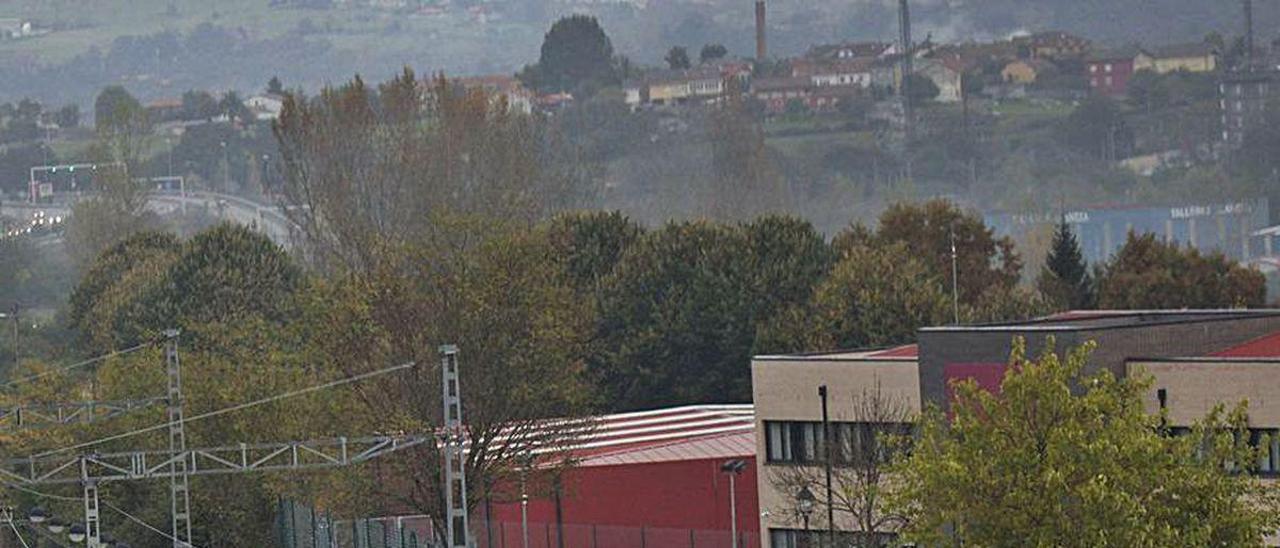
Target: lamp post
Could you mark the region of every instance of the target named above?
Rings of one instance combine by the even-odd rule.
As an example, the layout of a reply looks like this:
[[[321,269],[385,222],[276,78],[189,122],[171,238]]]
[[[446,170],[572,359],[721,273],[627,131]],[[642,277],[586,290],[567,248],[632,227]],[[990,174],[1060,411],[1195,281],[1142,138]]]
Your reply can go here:
[[[818,389],[821,405],[822,416],[824,457],[826,497],[828,528],[828,541],[831,546],[835,546],[835,533],[832,476],[832,450],[833,446],[828,409],[828,390],[826,385],[821,385]]]
[[[816,498],[806,485],[802,487],[797,495],[798,509],[802,517],[804,534],[805,546],[809,546],[809,520],[814,508],[816,502]]]
[[[729,477],[730,497],[731,531],[732,548],[739,548],[736,514],[736,487],[735,478],[739,474],[746,468],[747,464],[745,460],[740,459],[728,460],[721,465],[721,471],[727,473]]]
[[[0,312],[0,320],[4,319],[8,319],[12,321],[12,338],[13,360],[15,371],[19,363],[19,326],[20,322],[19,311],[19,305],[14,303],[9,313]]]

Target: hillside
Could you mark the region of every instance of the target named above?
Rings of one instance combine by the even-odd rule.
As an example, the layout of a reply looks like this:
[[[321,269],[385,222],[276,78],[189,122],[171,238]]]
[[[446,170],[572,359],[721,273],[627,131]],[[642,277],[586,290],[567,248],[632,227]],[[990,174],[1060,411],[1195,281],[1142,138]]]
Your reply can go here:
[[[0,69],[10,76],[0,83],[0,102],[34,95],[52,103],[74,101],[85,104],[102,85],[121,82],[143,98],[174,96],[189,88],[256,90],[273,74],[292,86],[313,87],[358,73],[380,79],[407,64],[423,71],[443,70],[452,73],[512,72],[536,58],[542,35],[554,19],[573,10],[599,15],[618,52],[642,63],[657,63],[670,45],[698,46],[712,42],[724,43],[734,55],[753,51],[751,0],[640,0],[580,3],[550,0],[460,1],[437,5],[417,0],[348,1],[321,8],[298,6],[317,2],[300,0],[12,0],[0,4],[0,19],[33,22],[34,36],[0,41]],[[1240,16],[1237,4],[1184,0],[918,0],[912,4],[917,37],[953,41],[1003,36],[1016,31],[1061,28],[1105,43],[1194,41],[1213,31],[1229,34],[1238,33]],[[889,0],[845,0],[817,3],[805,0],[772,0],[769,4],[770,47],[773,55],[795,55],[815,43],[847,39],[892,39],[896,34],[896,2]],[[1280,3],[1258,4],[1255,9],[1258,29],[1274,29],[1280,22]],[[1262,31],[1259,40],[1270,40],[1269,31]]]

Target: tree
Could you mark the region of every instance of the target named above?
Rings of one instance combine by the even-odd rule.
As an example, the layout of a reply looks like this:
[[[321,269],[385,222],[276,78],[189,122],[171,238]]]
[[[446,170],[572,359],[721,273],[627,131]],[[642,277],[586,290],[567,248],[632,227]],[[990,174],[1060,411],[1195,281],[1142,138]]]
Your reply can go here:
[[[177,255],[180,245],[177,238],[168,233],[152,231],[136,233],[108,248],[96,257],[85,271],[71,295],[68,304],[68,322],[72,328],[86,331],[89,326],[85,325],[91,311],[101,300],[103,294],[139,264],[159,254]]]
[[[760,122],[748,112],[748,104],[739,93],[729,93],[713,110],[708,121],[708,130],[712,143],[711,165],[713,177],[708,194],[702,198],[705,211],[713,217],[724,220],[751,219],[766,213],[786,210],[793,200],[769,152]]]
[[[114,132],[146,126],[145,117],[145,111],[140,103],[120,85],[105,87],[96,98],[94,107],[95,125],[100,133],[104,131]]]
[[[282,322],[297,314],[291,297],[302,285],[302,272],[285,251],[266,236],[243,225],[224,223],[197,235],[184,244],[180,254],[168,272],[166,292],[152,308],[157,311],[157,315],[188,329],[215,322],[230,322],[251,315],[269,322]]]
[[[900,243],[906,246],[908,256],[920,258],[934,275],[940,277],[949,293],[952,279],[952,242],[954,238],[958,276],[958,288],[962,302],[973,303],[991,286],[1012,288],[1020,277],[1022,265],[1012,240],[1006,237],[998,238],[976,213],[964,211],[947,200],[936,199],[920,204],[896,203],[881,214],[874,240],[878,245]]]
[[[776,492],[798,496],[799,492],[823,493],[825,489],[825,470],[822,466],[829,458],[832,462],[832,499],[833,513],[839,522],[853,522],[855,527],[853,546],[860,548],[880,548],[888,546],[881,535],[901,528],[905,523],[905,517],[890,507],[889,492],[893,486],[889,473],[892,461],[907,447],[905,436],[909,433],[916,414],[906,402],[884,391],[878,382],[854,397],[851,405],[844,408],[848,414],[833,432],[833,444],[818,443],[831,453],[819,455],[815,465],[768,467],[768,480]],[[783,506],[797,510],[791,521],[799,523],[808,517],[799,513],[799,500]],[[818,512],[814,530],[823,530],[826,526],[825,513]]]
[[[669,68],[673,70],[683,70],[691,68],[691,62],[686,48],[679,46],[674,46],[669,50],[664,59],[667,63]]]
[[[1095,96],[1082,102],[1061,124],[1060,134],[1063,143],[1075,149],[1079,152],[1103,161],[1113,161],[1128,157],[1133,147],[1133,135],[1124,120],[1119,107],[1114,100],[1105,97]]]
[[[728,50],[722,44],[706,44],[701,49],[699,57],[701,63],[705,63],[725,58],[728,54]]]
[[[603,355],[593,366],[598,385],[606,392],[604,400],[616,409],[635,409],[672,404],[718,401],[744,401],[750,397],[748,366],[754,333],[751,316],[752,295],[742,290],[751,282],[743,261],[745,242],[742,233],[730,227],[706,222],[671,223],[647,234],[629,248],[606,281],[601,291],[597,331]]]
[[[285,91],[282,83],[278,76],[272,76],[267,85],[266,90],[267,94],[284,95]]]
[[[464,90],[450,84],[443,74],[425,88],[407,68],[402,75],[371,90],[359,77],[342,87],[329,89],[310,99],[287,94],[281,115],[273,127],[279,146],[286,201],[299,207],[289,210],[313,259],[324,266],[364,269],[376,264],[378,250],[421,239],[443,237],[452,217],[469,216],[518,224],[527,228],[554,212],[591,202],[596,187],[589,168],[559,141],[543,119],[512,112],[504,102],[479,89]]]
[[[228,120],[238,120],[243,123],[250,123],[255,119],[253,114],[245,105],[239,96],[235,91],[227,91],[217,105],[222,115],[226,116]]]
[[[607,212],[592,212],[566,213],[555,216],[547,225],[547,238],[556,255],[563,263],[566,274],[574,287],[587,294],[594,294],[602,281],[609,275],[625,253],[645,233],[642,228],[619,211]]]
[[[595,17],[577,14],[562,18],[555,22],[544,38],[538,64],[525,74],[525,84],[545,92],[577,92],[581,89],[612,83],[616,81],[613,63],[613,45]]]
[[[950,315],[949,301],[936,274],[930,272],[927,263],[901,243],[879,247],[857,246],[846,250],[825,279],[817,285],[809,302],[792,307],[772,320],[763,336],[772,347],[784,352],[866,348],[911,342],[918,328],[946,322]]]
[[[922,105],[927,102],[931,101],[938,97],[940,93],[940,89],[933,80],[923,75],[913,73],[907,77],[908,83],[908,100],[914,105]]]
[[[308,297],[305,308],[320,364],[353,374],[411,360],[421,364],[438,363],[437,347],[448,342],[459,346],[469,448],[466,467],[472,505],[499,495],[496,486],[516,480],[529,453],[539,451],[541,462],[560,463],[563,447],[581,437],[584,425],[580,421],[598,400],[583,366],[593,321],[591,306],[563,281],[560,259],[537,232],[520,230],[492,234],[464,251],[439,242],[419,241],[388,251],[379,268],[317,281],[317,290]],[[381,425],[395,424],[412,433],[437,431],[442,389],[437,368],[421,366],[393,379],[373,383],[359,407]],[[441,517],[445,498],[439,446],[425,444],[379,466],[375,496],[401,501],[424,514]]]
[[[200,119],[211,120],[219,114],[219,105],[218,100],[209,93],[205,91],[190,90],[182,94],[182,115],[185,120],[195,120]]]
[[[1098,307],[1106,309],[1153,309],[1261,307],[1265,305],[1266,289],[1265,277],[1258,271],[1241,265],[1217,252],[1205,256],[1193,248],[1182,248],[1172,242],[1162,242],[1153,234],[1137,235],[1130,232],[1125,243],[1106,265],[1098,280]]]
[[[66,105],[57,111],[54,117],[55,123],[61,128],[71,128],[78,127],[80,123],[80,110],[77,104],[72,103]]]
[[[1059,225],[1054,235],[1051,248],[1037,281],[1037,286],[1041,293],[1058,307],[1078,310],[1090,308],[1093,304],[1093,293],[1092,281],[1079,244],[1071,228],[1064,219]]]
[[[910,454],[894,467],[894,508],[908,516],[903,539],[924,545],[1016,546],[1254,546],[1280,525],[1277,492],[1245,473],[1256,466],[1260,452],[1250,448],[1244,405],[1227,415],[1220,410],[1211,414],[1187,436],[1166,436],[1159,416],[1147,415],[1143,403],[1151,381],[1140,378],[1116,379],[1107,369],[1097,374],[1085,374],[1092,343],[1058,356],[1051,346],[1037,359],[1026,357],[1024,343],[1016,340],[998,396],[981,388],[972,379],[955,384],[949,415],[935,408],[924,416]]]

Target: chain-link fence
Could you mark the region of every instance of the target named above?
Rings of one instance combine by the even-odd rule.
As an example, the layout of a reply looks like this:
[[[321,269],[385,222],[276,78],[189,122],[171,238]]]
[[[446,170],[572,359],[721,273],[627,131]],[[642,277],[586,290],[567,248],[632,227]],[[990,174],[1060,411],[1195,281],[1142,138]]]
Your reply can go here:
[[[277,531],[280,546],[284,548],[434,548],[432,522],[424,516],[399,516],[342,520],[308,506],[300,505],[290,501],[280,501],[277,513]]]
[[[476,520],[471,523],[474,548],[760,548],[760,539],[755,533],[741,531],[736,538],[729,530],[711,530],[578,524],[487,522]],[[309,506],[280,501],[276,528],[282,548],[438,548],[431,520],[425,516],[398,516],[343,520],[334,518]]]

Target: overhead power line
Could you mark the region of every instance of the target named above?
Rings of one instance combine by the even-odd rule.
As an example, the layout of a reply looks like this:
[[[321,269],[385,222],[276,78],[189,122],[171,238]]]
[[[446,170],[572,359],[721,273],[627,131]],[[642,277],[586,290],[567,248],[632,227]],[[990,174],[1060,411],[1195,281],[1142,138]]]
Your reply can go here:
[[[0,388],[8,388],[16,385],[46,377],[60,372],[64,372],[91,365],[115,357],[131,353],[153,345],[155,342],[148,342],[139,344],[129,348],[115,351],[65,366],[52,369],[39,373],[8,381],[0,385]]]
[[[189,423],[287,399],[376,377],[408,369],[416,366],[416,361],[374,371],[347,377],[326,383],[292,391],[261,399],[236,405],[186,418],[184,422]],[[109,436],[34,455],[30,458],[39,458],[77,450],[108,442],[114,441],[169,428],[170,423],[164,423]]]
[[[171,541],[178,541],[173,536],[160,530],[141,519],[134,516],[114,505],[105,501],[101,504],[118,513],[127,519]],[[200,548],[188,541],[181,541],[187,546],[194,548]]]

